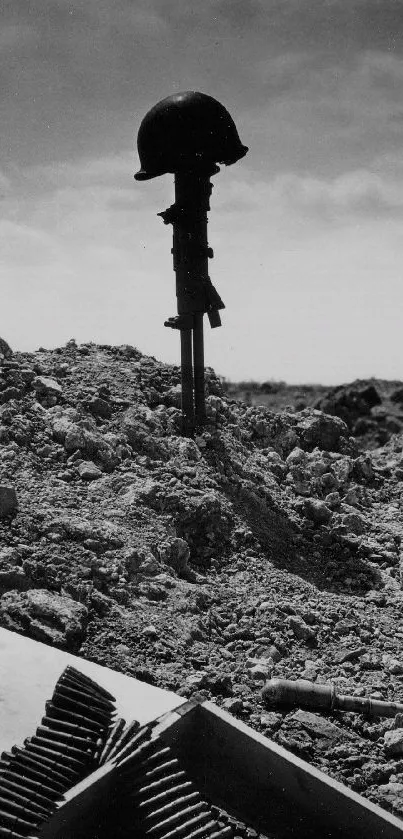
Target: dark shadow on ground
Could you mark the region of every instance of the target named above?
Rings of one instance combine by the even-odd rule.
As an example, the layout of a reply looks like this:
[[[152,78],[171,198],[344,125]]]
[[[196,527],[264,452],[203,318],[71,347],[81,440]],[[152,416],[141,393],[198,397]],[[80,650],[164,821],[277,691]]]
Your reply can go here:
[[[379,582],[373,569],[367,561],[359,557],[356,552],[337,542],[325,547],[313,538],[318,531],[313,526],[304,530],[273,500],[259,492],[259,488],[250,488],[249,482],[235,483],[227,481],[219,487],[231,504],[236,515],[250,530],[253,535],[257,552],[262,553],[276,567],[296,575],[316,586],[320,590],[351,595],[363,594]],[[232,468],[233,464],[223,445],[219,445],[219,458],[222,466]],[[347,577],[357,582],[351,587],[343,582]]]

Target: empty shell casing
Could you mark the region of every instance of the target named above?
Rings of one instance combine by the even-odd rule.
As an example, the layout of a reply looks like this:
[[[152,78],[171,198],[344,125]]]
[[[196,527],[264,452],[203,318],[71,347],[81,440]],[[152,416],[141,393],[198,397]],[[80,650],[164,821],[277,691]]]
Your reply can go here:
[[[124,730],[109,753],[109,760],[113,759],[117,759],[123,749],[130,744],[133,751],[145,741],[149,741],[151,736],[151,732],[148,727],[144,727],[139,730],[139,726],[136,720]]]
[[[132,797],[136,799],[140,797],[145,799],[149,796],[152,797],[156,792],[161,791],[166,787],[173,786],[182,781],[186,780],[186,775],[185,771],[181,770],[179,771],[150,782],[135,790]],[[141,803],[146,806],[147,802],[146,800]]]
[[[55,769],[53,763],[49,767],[45,761],[41,762],[36,758],[28,754],[22,749],[20,753],[15,755],[15,765],[24,767],[30,773],[30,777],[34,777],[35,780],[45,779],[45,782],[49,787],[57,789],[63,793],[69,788],[69,783],[65,775],[62,775]]]
[[[15,771],[7,770],[2,774],[2,780],[10,781],[17,785],[21,785],[25,789],[37,792],[51,800],[55,801],[61,797],[62,793],[59,789],[52,788],[48,783],[47,785],[42,777],[40,780],[32,776],[25,773],[28,771],[24,767],[16,766]]]
[[[198,839],[198,837],[203,837],[212,832],[216,826],[216,822],[208,817],[211,815],[207,812],[198,814],[196,817],[191,818],[178,826],[173,828],[165,834],[166,839],[178,839],[182,836],[186,836],[190,839]],[[152,831],[153,836],[155,831]]]
[[[148,800],[139,804],[139,808],[152,808],[159,807],[170,801],[170,799],[174,799],[179,795],[190,792],[193,788],[193,784],[188,780],[173,787],[158,793],[147,799]]]
[[[149,813],[145,815],[145,822],[149,823],[158,819],[159,826],[163,819],[176,811],[182,811],[188,806],[201,802],[199,791],[195,791],[179,797],[175,796],[172,800],[156,809],[152,808]]]
[[[122,764],[117,764],[118,768],[120,782],[121,786],[131,794],[134,786],[139,778],[142,782],[145,776],[153,769],[159,768],[160,765],[166,765],[167,760],[171,755],[171,750],[167,747],[147,755],[140,754],[140,760],[133,761],[131,757],[125,759]]]
[[[0,810],[0,824],[5,827],[7,827],[18,830],[19,829],[24,833],[32,832],[32,823],[18,816],[10,814],[6,811]]]
[[[181,771],[165,777],[156,779],[147,784],[143,784],[141,779],[136,779],[136,784],[130,796],[131,800],[136,801],[136,806],[145,813],[147,809],[152,809],[156,806],[155,803],[156,799],[162,800],[165,793],[165,801],[169,800],[172,790],[176,789],[186,783],[186,772]]]
[[[172,756],[171,748],[167,746],[162,748],[157,748],[157,750],[148,755],[143,759],[142,763],[145,773],[156,764],[164,764],[168,758]]]
[[[102,711],[94,705],[86,704],[86,703],[74,700],[63,695],[54,695],[52,699],[52,704],[57,708],[63,709],[74,713],[86,715],[91,719],[104,725],[109,726],[112,720],[112,716],[109,712]]]
[[[64,671],[58,680],[57,685],[64,684],[69,685],[77,690],[81,690],[85,689],[85,691],[94,695],[104,698],[106,701],[110,702],[113,700],[106,699],[100,691],[82,679],[79,679],[77,676],[70,672]]]
[[[120,718],[113,726],[108,733],[106,741],[102,751],[101,752],[98,760],[100,765],[101,765],[106,761],[116,742],[119,740],[120,736],[126,725],[125,719]]]
[[[70,665],[69,664],[64,672],[76,678],[80,681],[89,685],[107,699],[113,702],[116,702],[116,698],[112,694],[89,677],[87,675],[83,674]]]
[[[58,693],[65,692],[71,694],[73,698],[80,699],[81,696],[81,701],[92,702],[98,705],[106,711],[116,711],[115,703],[110,701],[110,699],[105,699],[94,691],[95,690],[86,689],[85,685],[79,685],[78,683],[67,679],[60,679],[54,691],[53,696],[57,695]]]
[[[115,765],[117,766],[120,780],[127,784],[131,784],[133,779],[135,779],[140,774],[143,779],[146,770],[144,764],[147,753],[138,755],[136,752],[135,754],[124,758],[122,762],[116,762]]]
[[[35,745],[37,745],[54,753],[77,760],[82,766],[87,765],[92,756],[91,752],[87,753],[83,750],[78,749],[74,747],[58,741],[46,738],[40,735],[35,735],[31,738],[29,738],[29,742]]]
[[[52,753],[38,746],[29,743],[25,747],[25,753],[35,758],[40,765],[58,774],[66,779],[67,783],[77,777],[79,773],[80,767],[71,767],[68,760],[62,761],[60,756],[57,752]]]
[[[95,720],[87,714],[77,713],[70,709],[58,707],[52,702],[47,702],[45,707],[46,709],[46,718],[52,719],[60,719],[71,724],[74,723],[78,725],[82,724],[86,728],[98,733],[105,730],[107,726],[104,721]]]
[[[44,716],[41,721],[41,725],[56,732],[63,732],[65,735],[70,734],[73,736],[85,737],[96,741],[100,736],[99,732],[105,730],[98,726],[95,728],[91,728],[85,727],[83,723],[79,724],[73,722],[69,722],[57,716]]]
[[[29,807],[20,804],[11,797],[5,797],[4,795],[0,795],[0,808],[4,813],[8,813],[16,818],[22,818],[29,822],[34,826],[36,826],[47,818],[47,813],[43,814],[43,811],[40,809],[36,811]]]
[[[125,757],[123,761],[116,764],[118,768],[119,776],[124,781],[129,783],[140,774],[143,779],[161,772],[167,771],[167,767],[171,768],[178,766],[178,762],[176,758],[170,759],[172,753],[168,750],[168,756],[153,760],[153,750],[150,751],[150,743],[145,743],[140,746],[136,752],[132,755]]]
[[[64,680],[60,680],[55,689],[53,696],[58,695],[65,695],[70,696],[74,699],[98,706],[103,710],[113,713],[116,709],[114,703],[96,694],[95,691],[86,690],[84,686],[80,686],[76,683],[73,684]]]
[[[148,741],[144,742],[134,739],[122,747],[113,758],[118,764],[133,755],[133,759],[138,753],[138,759],[144,759],[151,752],[155,750],[156,746],[154,742]]]
[[[2,791],[9,790],[12,794],[34,802],[48,812],[53,811],[55,808],[54,798],[48,797],[44,794],[42,794],[26,784],[22,782],[22,778],[18,783],[3,776],[0,779],[0,793]]]
[[[1,839],[25,839],[25,838],[24,834],[22,834],[12,829],[4,827],[3,825],[0,825],[0,835]],[[32,838],[35,839],[35,837]]]
[[[18,793],[13,789],[10,789],[0,784],[0,807],[2,807],[4,803],[8,801],[15,804],[26,808],[34,813],[38,814],[38,817],[48,818],[49,809],[37,803],[34,799],[28,798]],[[8,806],[4,806],[4,809],[9,810]]]
[[[167,829],[174,825],[179,821],[194,816],[199,813],[201,815],[207,814],[208,812],[207,806],[203,800],[187,806],[175,813],[173,813],[160,821],[157,820],[156,824],[147,827],[147,834],[151,836]],[[148,819],[152,818],[151,813]]]
[[[88,737],[82,737],[71,734],[67,734],[62,731],[53,729],[43,726],[38,726],[35,736],[40,736],[45,738],[45,739],[54,741],[60,744],[64,744],[69,747],[74,747],[84,754],[86,750],[93,752],[100,742],[102,742],[101,738],[94,736],[92,738]]]

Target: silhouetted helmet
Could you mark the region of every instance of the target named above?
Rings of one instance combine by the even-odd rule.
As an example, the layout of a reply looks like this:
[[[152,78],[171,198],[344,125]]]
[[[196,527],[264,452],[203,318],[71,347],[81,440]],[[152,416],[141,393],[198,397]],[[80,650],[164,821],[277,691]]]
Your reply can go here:
[[[169,96],[156,104],[144,117],[139,128],[137,143],[141,167],[134,177],[138,180],[146,180],[170,172],[189,171],[211,166],[216,163],[233,164],[247,153],[248,148],[241,143],[235,124],[225,107],[211,96],[196,91],[187,91]]]

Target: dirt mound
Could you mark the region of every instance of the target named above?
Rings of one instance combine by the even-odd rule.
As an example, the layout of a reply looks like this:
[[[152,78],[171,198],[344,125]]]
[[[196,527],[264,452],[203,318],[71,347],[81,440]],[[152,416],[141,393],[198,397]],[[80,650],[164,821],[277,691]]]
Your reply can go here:
[[[352,384],[339,386],[330,390],[316,402],[315,406],[327,413],[341,417],[346,423],[355,437],[359,440],[361,447],[374,447],[385,444],[394,434],[403,432],[403,418],[399,396],[403,389],[396,386],[397,382],[387,382],[380,380],[358,380]]]
[[[0,356],[0,623],[187,696],[200,692],[341,779],[399,811],[399,796],[389,791],[403,779],[403,764],[383,739],[393,721],[370,721],[352,714],[334,715],[333,724],[320,736],[320,724],[307,717],[266,711],[259,696],[266,677],[273,676],[333,680],[340,691],[402,699],[400,552],[403,520],[400,508],[403,438],[396,435],[382,448],[363,453],[343,418],[309,407],[278,412],[226,398],[215,372],[207,370],[207,426],[193,441],[180,436],[180,378],[178,368],[160,363],[129,346],[114,347],[70,342],[63,348],[31,354],[16,353]]]
[[[346,386],[340,386],[332,389],[323,397],[318,402],[316,407],[330,414],[338,416],[345,421],[349,428],[354,432],[354,428],[358,420],[362,418],[371,416],[371,409],[382,404],[382,400],[380,395],[374,384],[366,382],[358,381]]]
[[[403,433],[403,387],[401,382],[371,378],[329,388],[319,385],[289,385],[284,382],[222,382],[226,397],[237,399],[254,406],[262,405],[274,411],[281,411],[287,408],[298,412],[307,407],[313,407],[333,416],[338,416],[346,423],[351,433],[356,439],[361,450],[372,449],[385,444],[396,434]]]

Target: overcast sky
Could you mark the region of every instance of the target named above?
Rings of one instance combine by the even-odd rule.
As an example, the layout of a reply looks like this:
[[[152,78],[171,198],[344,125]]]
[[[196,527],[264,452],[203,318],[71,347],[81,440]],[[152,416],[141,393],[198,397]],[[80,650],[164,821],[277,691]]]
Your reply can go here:
[[[180,90],[197,89],[221,100],[233,117],[249,155],[214,177],[208,239],[215,252],[209,273],[227,307],[222,314],[223,328],[211,330],[206,319],[206,362],[226,377],[333,383],[374,375],[403,379],[402,329],[403,265],[403,0],[169,0],[3,0],[0,12],[1,141],[0,180],[1,335],[17,350],[59,346],[74,336],[79,342],[128,343],[165,361],[179,361],[178,333],[164,328],[163,321],[176,313],[175,285],[170,251],[172,230],[155,215],[174,201],[172,175],[137,184],[132,177],[138,166],[135,138],[143,115],[159,100]]]

